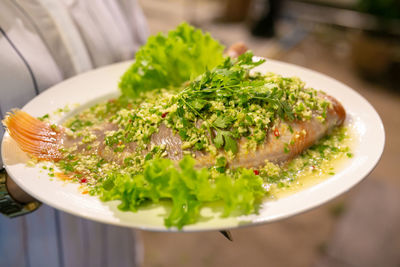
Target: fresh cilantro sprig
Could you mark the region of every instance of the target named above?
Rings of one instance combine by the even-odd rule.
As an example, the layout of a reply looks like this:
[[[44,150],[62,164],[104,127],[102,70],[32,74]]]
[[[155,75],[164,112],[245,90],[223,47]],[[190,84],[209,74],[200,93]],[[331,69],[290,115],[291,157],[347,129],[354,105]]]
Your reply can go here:
[[[263,63],[265,60],[254,61],[252,52],[246,52],[237,59],[226,58],[223,64],[211,71],[207,71],[197,80],[193,82],[180,93],[177,98],[180,105],[185,106],[198,117],[204,121],[206,120],[201,111],[206,107],[209,100],[217,100],[223,98],[228,99],[234,96],[238,90],[241,90],[241,84],[249,78],[249,71],[253,68]],[[231,126],[235,119],[228,116],[221,115],[217,117],[215,121],[206,126],[211,137],[216,136],[212,139],[214,144],[218,148],[222,148],[235,154],[238,150],[238,146],[234,134],[227,129]],[[215,135],[211,130],[212,128],[215,132]]]
[[[233,101],[235,108],[247,108],[253,103],[260,104],[274,116],[286,120],[292,120],[296,118],[287,92],[274,83],[266,82],[265,77],[260,75],[250,75],[251,70],[265,61],[263,60],[254,60],[253,54],[249,51],[240,56],[236,59],[226,58],[224,62],[212,70],[206,72],[188,86],[179,94],[177,98],[180,109],[184,106],[197,117],[204,121],[206,121],[210,114],[210,101],[219,101],[226,106],[230,106]],[[219,114],[215,120],[207,124],[207,129],[214,145],[218,148],[222,148],[235,154],[238,150],[237,139],[241,136],[237,132],[232,131],[231,127],[237,119],[227,114]]]
[[[215,138],[213,140],[216,147],[219,148],[224,147],[225,151],[231,151],[235,154],[238,150],[238,146],[236,141],[233,136],[231,132],[218,129],[217,128],[217,133]]]

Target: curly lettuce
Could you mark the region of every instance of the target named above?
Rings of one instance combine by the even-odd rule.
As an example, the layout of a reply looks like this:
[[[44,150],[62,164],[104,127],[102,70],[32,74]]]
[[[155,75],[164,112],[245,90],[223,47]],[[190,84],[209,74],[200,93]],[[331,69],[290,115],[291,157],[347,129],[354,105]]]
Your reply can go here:
[[[160,33],[149,38],[146,44],[137,51],[135,61],[129,69],[125,72],[120,81],[119,87],[123,95],[130,98],[135,97],[142,92],[160,88],[178,87],[184,82],[192,79],[223,62],[223,54],[224,46],[214,39],[207,33],[203,33],[202,31],[191,26],[186,23],[182,23],[175,29],[171,31],[166,35]]]
[[[216,177],[212,177],[211,171],[205,168],[198,170],[194,168],[195,160],[189,156],[185,156],[179,163],[179,168],[177,168],[172,160],[162,158],[158,158],[147,161],[144,167],[144,171],[138,174],[120,173],[111,173],[102,183],[99,189],[100,198],[104,201],[116,200],[120,200],[121,204],[117,207],[123,211],[131,211],[135,212],[143,205],[148,202],[157,203],[161,200],[170,200],[172,203],[172,208],[169,214],[165,219],[164,222],[167,227],[176,227],[180,229],[185,225],[192,224],[198,221],[201,209],[205,204],[216,201],[222,201],[224,208],[222,216],[226,217],[236,211],[246,214],[255,212],[266,192],[263,186],[263,179],[259,176],[255,175],[252,170],[242,169],[237,172],[235,179],[226,174],[220,173]]]

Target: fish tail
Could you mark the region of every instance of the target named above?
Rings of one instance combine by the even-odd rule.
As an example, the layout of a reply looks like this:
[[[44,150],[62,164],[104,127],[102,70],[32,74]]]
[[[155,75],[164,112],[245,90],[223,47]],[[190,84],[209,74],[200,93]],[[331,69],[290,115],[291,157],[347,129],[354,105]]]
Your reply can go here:
[[[4,120],[2,121],[11,137],[16,141],[18,145],[22,150],[38,160],[46,160],[57,161],[62,158],[61,150],[60,152],[63,129],[57,126],[46,123],[36,118],[21,110],[16,109],[8,113]]]

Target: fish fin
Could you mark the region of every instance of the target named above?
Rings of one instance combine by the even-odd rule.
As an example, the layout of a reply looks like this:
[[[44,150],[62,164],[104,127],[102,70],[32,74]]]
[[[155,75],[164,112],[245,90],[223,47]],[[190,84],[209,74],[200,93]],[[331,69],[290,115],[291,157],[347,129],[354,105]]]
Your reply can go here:
[[[22,150],[38,160],[46,160],[57,161],[62,158],[62,154],[60,150],[61,146],[61,140],[63,129],[57,126],[51,125],[31,116],[27,112],[16,109],[8,113],[4,120],[2,121],[11,137],[16,141],[18,145]]]

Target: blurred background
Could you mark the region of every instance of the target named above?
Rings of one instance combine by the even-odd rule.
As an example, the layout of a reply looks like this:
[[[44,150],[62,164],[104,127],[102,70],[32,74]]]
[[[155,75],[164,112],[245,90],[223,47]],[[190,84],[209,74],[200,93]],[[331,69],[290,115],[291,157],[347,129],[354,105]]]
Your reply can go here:
[[[256,55],[300,65],[328,75],[352,87],[367,99],[379,113],[384,123],[386,134],[386,146],[381,161],[367,179],[346,194],[316,209],[288,219],[262,226],[233,230],[233,242],[227,241],[219,232],[195,233],[167,233],[141,232],[145,252],[144,267],[179,266],[351,266],[400,266],[400,92],[400,0],[271,0],[140,0],[147,18],[151,33],[165,32],[173,28],[181,22],[186,21],[209,32],[226,46],[242,40]]]

